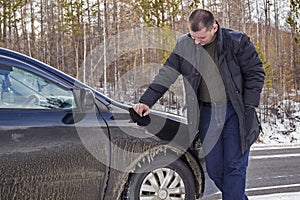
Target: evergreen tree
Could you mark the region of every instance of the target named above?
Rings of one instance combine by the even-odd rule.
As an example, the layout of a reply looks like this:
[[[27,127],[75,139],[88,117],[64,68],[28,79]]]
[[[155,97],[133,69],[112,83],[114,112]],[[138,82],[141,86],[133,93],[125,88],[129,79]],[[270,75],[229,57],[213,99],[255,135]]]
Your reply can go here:
[[[294,38],[297,44],[298,43],[300,46],[300,35],[299,37],[300,31],[300,0],[290,0],[290,12],[288,17],[286,21],[291,27],[295,34],[296,34]]]
[[[260,49],[259,44],[256,44],[256,48],[263,65],[264,70],[266,75],[265,80],[263,96],[263,103],[264,107],[262,111],[263,111],[264,115],[263,114],[263,120],[266,121],[266,119],[270,119],[268,118],[270,111],[270,107],[271,101],[270,96],[271,98],[273,84],[272,83],[273,72],[272,71],[272,66],[266,59],[264,54],[262,50]],[[262,115],[260,115],[261,116],[262,118]]]

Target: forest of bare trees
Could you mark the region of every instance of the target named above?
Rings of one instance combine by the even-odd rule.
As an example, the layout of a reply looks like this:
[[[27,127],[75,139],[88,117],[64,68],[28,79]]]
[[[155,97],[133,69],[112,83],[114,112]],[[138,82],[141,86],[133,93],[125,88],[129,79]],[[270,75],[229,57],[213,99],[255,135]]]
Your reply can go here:
[[[299,35],[300,4],[298,0],[158,0],[9,0],[0,0],[0,46],[21,52],[33,57],[61,70],[70,75],[76,77],[118,101],[131,102],[137,101],[141,93],[172,49],[177,36],[187,32],[186,19],[191,10],[195,8],[203,8],[210,9],[215,15],[221,26],[233,28],[247,33],[255,44],[263,61],[267,77],[262,99],[263,105],[267,108],[263,113],[267,115],[272,112],[276,112],[278,101],[287,100],[300,101],[299,93],[300,89],[300,52],[298,39]],[[160,103],[175,110],[184,107],[182,85],[178,84],[167,93]],[[264,121],[268,118],[263,115]],[[181,115],[181,110],[176,112]]]

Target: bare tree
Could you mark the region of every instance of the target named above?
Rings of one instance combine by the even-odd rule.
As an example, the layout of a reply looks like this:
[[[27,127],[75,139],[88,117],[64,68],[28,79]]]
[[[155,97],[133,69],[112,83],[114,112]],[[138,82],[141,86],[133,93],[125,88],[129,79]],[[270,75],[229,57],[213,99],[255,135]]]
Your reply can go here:
[[[79,78],[84,77],[87,83],[117,99],[121,99],[122,95],[118,92],[132,89],[125,84],[121,83],[121,77],[135,66],[151,63],[160,63],[168,57],[169,52],[160,50],[168,46],[174,46],[168,34],[177,31],[183,33],[187,32],[186,21],[187,17],[192,9],[201,7],[213,11],[222,26],[229,27],[243,31],[250,35],[251,39],[260,47],[265,59],[270,65],[272,85],[272,92],[279,94],[275,101],[283,100],[285,94],[299,90],[300,82],[300,76],[299,43],[295,42],[299,40],[299,0],[290,0],[290,15],[285,9],[288,0],[281,1],[275,0],[248,0],[244,1],[234,0],[212,0],[208,1],[200,0],[163,0],[159,1],[143,0],[55,0],[51,1],[45,0],[16,0],[12,1],[0,0],[0,45],[22,52],[41,60],[71,75]],[[147,41],[146,26],[159,27],[166,31],[159,36],[166,37],[157,42],[157,49],[149,49],[146,44],[142,43],[140,49],[124,53],[120,37],[123,32],[128,31],[131,38],[138,40]],[[102,57],[98,60],[88,59],[89,55],[97,46],[101,46]],[[176,98],[171,92],[166,101],[170,103]],[[156,69],[150,68],[151,72],[144,75],[152,77]],[[138,81],[131,77],[130,84],[134,85]],[[287,27],[283,22],[286,17],[290,27]],[[155,41],[157,35],[151,35],[150,40]],[[112,59],[110,54],[115,55]]]

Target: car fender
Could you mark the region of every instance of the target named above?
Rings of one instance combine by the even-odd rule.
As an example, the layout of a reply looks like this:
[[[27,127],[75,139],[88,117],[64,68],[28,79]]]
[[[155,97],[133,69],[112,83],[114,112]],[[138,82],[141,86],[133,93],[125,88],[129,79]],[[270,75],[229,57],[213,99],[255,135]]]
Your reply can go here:
[[[197,198],[202,196],[204,189],[204,174],[203,169],[200,164],[190,152],[182,150],[179,148],[165,144],[160,144],[162,145],[157,145],[148,149],[142,153],[134,160],[130,162],[131,164],[123,171],[111,168],[110,175],[110,179],[109,184],[107,188],[109,188],[106,194],[105,199],[121,199],[122,193],[129,178],[130,174],[134,173],[136,169],[140,168],[142,164],[149,163],[150,165],[157,155],[164,155],[173,154],[178,156],[178,159],[182,159],[191,169],[193,173],[195,181],[195,185],[197,189],[196,194]],[[117,179],[121,181],[114,181],[112,180]]]

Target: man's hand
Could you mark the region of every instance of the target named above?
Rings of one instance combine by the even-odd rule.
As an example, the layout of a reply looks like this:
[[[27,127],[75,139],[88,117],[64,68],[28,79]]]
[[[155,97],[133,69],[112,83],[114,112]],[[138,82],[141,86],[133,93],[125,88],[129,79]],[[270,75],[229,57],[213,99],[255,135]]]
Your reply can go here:
[[[244,125],[246,125],[245,129],[246,127],[246,132],[247,134],[251,134],[251,130],[253,127],[254,120],[256,120],[256,114],[255,107],[253,106],[246,105],[245,108],[245,120],[246,124]]]
[[[151,120],[149,115],[150,111],[150,107],[145,104],[140,103],[138,104],[134,104],[133,103],[132,108],[129,108],[129,112],[131,117],[133,121],[134,122],[135,122],[140,126],[146,126],[150,124]]]
[[[137,103],[139,104],[133,104],[132,107],[137,114],[141,117],[143,117],[149,115],[150,111],[149,105],[148,107],[147,105],[142,103]]]

